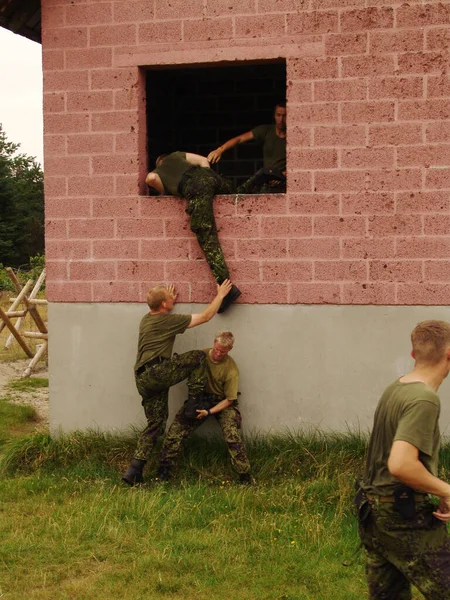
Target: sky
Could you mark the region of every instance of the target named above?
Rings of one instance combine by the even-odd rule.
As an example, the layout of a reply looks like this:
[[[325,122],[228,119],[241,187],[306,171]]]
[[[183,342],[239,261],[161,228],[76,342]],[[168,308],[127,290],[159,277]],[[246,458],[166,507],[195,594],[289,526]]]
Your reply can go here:
[[[0,27],[0,121],[7,136],[8,141],[21,144],[19,151],[35,158],[43,166],[43,122],[41,45]]]

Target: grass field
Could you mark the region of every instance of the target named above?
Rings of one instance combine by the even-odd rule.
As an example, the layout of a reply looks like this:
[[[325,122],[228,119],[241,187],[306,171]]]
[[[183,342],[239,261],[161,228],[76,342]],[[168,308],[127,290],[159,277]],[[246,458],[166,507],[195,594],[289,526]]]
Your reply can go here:
[[[365,440],[357,435],[327,436],[317,433],[253,438],[247,443],[256,483],[250,487],[236,485],[222,440],[191,438],[174,482],[162,485],[150,479],[146,486],[131,489],[120,484],[120,475],[132,453],[136,434],[122,437],[89,432],[53,439],[43,432],[29,433],[35,415],[15,410],[19,408],[2,401],[0,440],[0,598],[7,600],[113,600],[173,599],[194,600],[355,600],[367,597],[362,553],[354,555],[358,545],[355,521],[351,511],[352,485],[363,464]],[[450,465],[450,449],[443,450],[444,466]],[[155,464],[149,465],[149,475],[154,472]]]

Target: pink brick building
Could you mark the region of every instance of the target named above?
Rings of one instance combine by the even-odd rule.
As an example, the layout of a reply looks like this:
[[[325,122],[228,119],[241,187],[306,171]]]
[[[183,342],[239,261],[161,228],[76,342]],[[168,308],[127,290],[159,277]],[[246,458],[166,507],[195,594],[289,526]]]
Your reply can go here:
[[[165,138],[176,144],[186,127],[195,150],[214,149],[212,140],[223,141],[260,123],[259,102],[275,94],[272,82],[281,78],[288,109],[288,190],[284,196],[223,196],[214,203],[220,235],[233,278],[243,292],[240,303],[207,329],[180,341],[180,347],[204,344],[216,328],[233,328],[237,338],[235,353],[243,374],[244,413],[251,428],[292,427],[313,423],[338,429],[345,422],[366,424],[382,385],[408,366],[408,334],[417,321],[427,318],[448,318],[450,283],[450,78],[449,74],[450,3],[437,1],[337,0],[42,0],[42,37],[44,66],[46,241],[52,344],[53,427],[122,427],[130,422],[130,405],[140,414],[131,374],[137,325],[148,286],[161,281],[175,282],[181,303],[206,303],[212,296],[215,284],[189,227],[183,199],[147,197],[144,180],[154,149]],[[256,160],[252,154],[230,158],[229,171]],[[189,69],[189,82],[184,89],[180,81]]]

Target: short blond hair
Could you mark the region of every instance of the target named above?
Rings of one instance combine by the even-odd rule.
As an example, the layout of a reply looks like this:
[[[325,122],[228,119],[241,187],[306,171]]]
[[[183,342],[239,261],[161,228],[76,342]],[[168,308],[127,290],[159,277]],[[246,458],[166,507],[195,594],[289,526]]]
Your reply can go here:
[[[414,329],[411,334],[411,341],[415,359],[417,363],[435,364],[441,361],[446,352],[450,347],[450,323],[445,321],[433,320],[428,320],[419,323]]]
[[[161,306],[164,301],[166,301],[168,291],[166,287],[162,284],[151,288],[147,295],[147,304],[151,310],[158,310]]]
[[[216,335],[214,339],[215,343],[217,341],[219,344],[225,347],[229,348],[233,347],[234,343],[234,338],[233,334],[229,331],[221,331],[216,334]]]

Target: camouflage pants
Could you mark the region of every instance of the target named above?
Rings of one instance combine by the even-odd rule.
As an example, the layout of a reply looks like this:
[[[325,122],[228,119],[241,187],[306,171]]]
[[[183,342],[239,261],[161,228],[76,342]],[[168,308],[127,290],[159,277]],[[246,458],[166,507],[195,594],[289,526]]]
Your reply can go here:
[[[257,173],[242,184],[237,189],[237,194],[259,194],[282,193],[286,193],[286,180],[282,181],[277,181],[272,184],[268,183],[265,177],[263,177],[263,173],[264,169],[260,169]]]
[[[434,517],[431,513],[437,508],[430,501],[416,503],[416,516],[410,520],[406,520],[395,511],[392,503],[371,502],[371,513],[365,522],[359,528],[360,538],[366,550],[366,571],[369,589],[369,597],[373,600],[411,600],[411,584],[415,585],[427,600],[450,600],[450,541],[445,524]]]
[[[232,465],[236,472],[240,474],[250,472],[250,465],[240,431],[242,419],[240,412],[237,407],[233,404],[214,416],[218,421],[231,458]],[[161,466],[172,468],[174,465],[181,451],[184,440],[204,422],[205,420],[187,419],[184,414],[184,405],[178,412],[165,437],[161,453],[160,462]],[[212,396],[210,399],[212,405],[218,402],[218,396]]]
[[[186,172],[180,192],[188,201],[188,207],[186,211],[190,216],[190,228],[195,235],[209,265],[217,283],[221,283],[230,276],[221,247],[219,242],[213,209],[213,197],[219,193],[230,193],[231,190],[228,183],[217,174],[209,168],[193,167]]]
[[[171,359],[165,360],[148,368],[136,377],[136,384],[138,391],[142,398],[142,402],[147,420],[147,426],[141,434],[139,438],[134,458],[146,461],[158,437],[164,430],[168,415],[168,396],[169,388],[189,377],[191,388],[199,394],[205,387],[205,368],[206,354],[201,351],[191,351],[178,355],[174,354]]]

